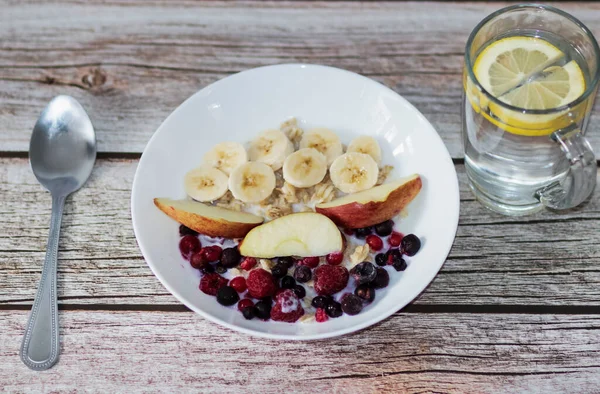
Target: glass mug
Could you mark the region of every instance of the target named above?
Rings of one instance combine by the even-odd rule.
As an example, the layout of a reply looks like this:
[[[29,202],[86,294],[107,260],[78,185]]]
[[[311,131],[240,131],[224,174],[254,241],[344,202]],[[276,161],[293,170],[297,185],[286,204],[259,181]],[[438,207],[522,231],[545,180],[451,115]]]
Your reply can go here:
[[[553,7],[538,5],[517,5],[502,9],[490,15],[477,25],[467,41],[463,76],[462,127],[466,171],[471,189],[479,201],[492,210],[507,215],[522,215],[535,212],[545,207],[553,209],[565,209],[577,206],[590,196],[596,184],[596,160],[590,145],[584,136],[597,90],[599,77],[600,49],[591,32],[577,19]],[[544,69],[533,70],[531,75],[524,75],[516,84],[500,85],[506,81],[490,71],[487,75],[508,92],[494,95],[487,91],[476,77],[477,56],[490,45],[511,37],[537,42],[543,40],[553,45],[558,58],[540,66]],[[584,83],[579,85],[583,93],[571,102],[551,109],[524,109],[507,103],[501,98],[510,96],[515,89],[539,78],[545,78],[558,67],[580,70],[572,75],[583,77]],[[569,76],[570,90],[576,85]],[[534,91],[528,89],[527,101]],[[495,72],[503,67],[497,66]],[[569,64],[573,60],[577,65]]]

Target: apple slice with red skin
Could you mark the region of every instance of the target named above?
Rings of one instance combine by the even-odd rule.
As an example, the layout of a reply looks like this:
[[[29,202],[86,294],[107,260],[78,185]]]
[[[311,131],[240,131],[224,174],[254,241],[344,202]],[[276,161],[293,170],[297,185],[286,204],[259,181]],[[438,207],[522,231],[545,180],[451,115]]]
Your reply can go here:
[[[245,212],[238,212],[190,200],[175,200],[164,198],[155,198],[154,203],[160,210],[178,222],[202,234],[214,237],[237,238],[242,238],[252,229],[263,223],[264,218]]]
[[[342,227],[352,229],[367,227],[383,222],[392,218],[402,211],[417,195],[423,186],[419,174],[414,174],[393,182],[374,187],[370,189],[342,197],[327,203],[320,204],[315,207],[317,212],[329,217],[333,222]]]

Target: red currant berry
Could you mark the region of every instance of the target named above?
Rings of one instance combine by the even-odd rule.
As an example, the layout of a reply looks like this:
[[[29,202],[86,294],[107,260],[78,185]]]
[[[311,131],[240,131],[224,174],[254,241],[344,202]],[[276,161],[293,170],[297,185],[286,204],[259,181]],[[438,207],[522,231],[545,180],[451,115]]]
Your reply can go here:
[[[388,240],[389,245],[393,247],[397,247],[400,246],[403,236],[403,234],[396,232],[392,232]]]
[[[366,242],[369,246],[372,251],[380,251],[383,247],[383,241],[378,236],[374,235],[368,235],[366,238]]]
[[[333,252],[335,253],[331,253],[325,257],[328,264],[333,265],[339,265],[343,260],[343,253],[339,252]]]
[[[229,286],[231,287],[239,293],[246,291],[247,287],[246,281],[244,277],[240,276],[234,278],[230,281]]]

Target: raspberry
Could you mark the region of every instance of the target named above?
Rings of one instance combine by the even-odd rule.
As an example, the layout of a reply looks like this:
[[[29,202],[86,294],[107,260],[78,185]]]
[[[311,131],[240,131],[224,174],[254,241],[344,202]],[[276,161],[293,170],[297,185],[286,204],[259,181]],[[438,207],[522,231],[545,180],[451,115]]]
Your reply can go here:
[[[299,264],[302,265],[306,266],[312,269],[316,268],[319,264],[320,260],[319,257],[306,257],[301,260],[300,260]]]
[[[331,265],[336,265],[340,264],[343,260],[343,253],[339,252],[335,252],[327,255],[326,258],[327,263]]]
[[[229,284],[236,292],[240,293],[244,292],[247,288],[247,286],[245,278],[241,276],[239,276],[232,279],[231,280]]]
[[[243,312],[244,309],[248,307],[253,307],[254,305],[253,301],[250,299],[247,298],[240,300],[237,305],[239,311],[242,312]]]
[[[317,308],[315,315],[316,321],[319,322],[324,322],[328,320],[328,317],[324,309],[320,308]]]
[[[304,314],[304,310],[301,305],[297,296],[292,290],[288,289],[277,295],[275,305],[271,310],[271,319],[275,321],[280,321],[292,323],[296,321]]]
[[[240,268],[244,270],[249,271],[256,266],[257,262],[257,261],[255,258],[251,257],[247,257],[241,262],[240,267]]]
[[[200,287],[199,285],[200,290],[206,294],[216,296],[219,289],[227,285],[227,279],[223,277],[216,273],[210,273],[212,274],[207,274],[203,276],[200,282]]]
[[[396,232],[392,232],[392,233],[388,239],[389,246],[396,247],[400,246],[401,242],[403,238],[403,234]]]
[[[371,250],[372,251],[377,252],[375,251],[380,251],[383,247],[383,241],[378,236],[374,235],[368,235],[366,238],[366,242],[369,246]]]
[[[184,259],[189,260],[191,256],[195,253],[200,250],[201,244],[199,240],[196,236],[192,235],[186,235],[181,238],[179,245],[180,252]]]
[[[314,273],[314,290],[320,295],[332,295],[340,291],[346,287],[349,277],[349,272],[344,266],[322,265],[317,268]]]
[[[259,268],[251,271],[246,281],[248,292],[252,297],[259,299],[270,296],[274,295],[277,288],[274,280],[272,275],[268,272],[263,269]]]

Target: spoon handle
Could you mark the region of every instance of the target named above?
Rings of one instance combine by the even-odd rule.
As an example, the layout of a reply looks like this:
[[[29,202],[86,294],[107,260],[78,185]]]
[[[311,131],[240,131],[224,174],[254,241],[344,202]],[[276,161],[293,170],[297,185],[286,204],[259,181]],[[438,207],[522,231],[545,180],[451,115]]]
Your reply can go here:
[[[57,303],[57,258],[59,237],[64,204],[66,196],[62,195],[58,196],[52,195],[52,212],[47,250],[39,286],[29,318],[21,347],[20,355],[23,362],[32,370],[45,370],[50,368],[58,361],[59,353],[58,318]]]

